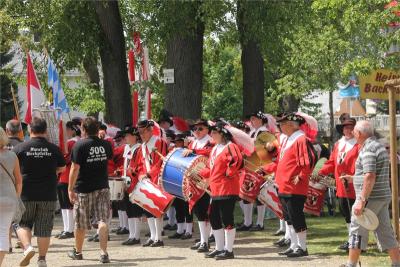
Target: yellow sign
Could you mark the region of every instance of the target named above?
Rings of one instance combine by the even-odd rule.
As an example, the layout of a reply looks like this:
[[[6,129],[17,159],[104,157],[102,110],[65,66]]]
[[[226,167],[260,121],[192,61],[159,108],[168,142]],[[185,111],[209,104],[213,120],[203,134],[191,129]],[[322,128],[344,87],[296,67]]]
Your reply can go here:
[[[359,79],[360,91],[360,95],[362,99],[381,99],[388,100],[388,87],[384,86],[384,82],[388,80],[400,78],[400,73],[391,70],[385,69],[380,69],[372,72],[366,76],[360,76]],[[396,99],[400,101],[400,89],[396,87]]]

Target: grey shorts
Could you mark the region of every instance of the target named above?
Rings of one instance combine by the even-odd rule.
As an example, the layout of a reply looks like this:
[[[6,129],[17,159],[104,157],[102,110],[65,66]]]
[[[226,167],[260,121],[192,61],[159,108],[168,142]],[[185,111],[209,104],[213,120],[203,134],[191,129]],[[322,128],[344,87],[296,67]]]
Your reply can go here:
[[[50,237],[53,229],[54,222],[54,218],[56,206],[56,201],[24,201],[24,203],[26,210],[21,219],[19,226],[22,227],[32,229],[34,230],[34,235],[37,237]]]
[[[110,215],[110,192],[108,188],[94,191],[89,193],[78,193],[78,201],[74,203],[74,208],[75,228],[83,230],[85,229],[90,230],[93,222],[100,222],[107,223],[109,219]]]
[[[373,211],[377,215],[379,222],[379,224],[377,228],[374,232],[376,238],[378,242],[378,245],[381,251],[385,251],[385,250],[398,247],[398,244],[392,227],[390,218],[389,213],[389,205],[391,202],[391,200],[369,200],[366,207]],[[367,248],[369,231],[361,226],[355,221],[355,218],[352,214],[350,228],[349,244],[349,248],[361,249],[364,250]],[[353,210],[356,205],[358,201],[353,205]]]

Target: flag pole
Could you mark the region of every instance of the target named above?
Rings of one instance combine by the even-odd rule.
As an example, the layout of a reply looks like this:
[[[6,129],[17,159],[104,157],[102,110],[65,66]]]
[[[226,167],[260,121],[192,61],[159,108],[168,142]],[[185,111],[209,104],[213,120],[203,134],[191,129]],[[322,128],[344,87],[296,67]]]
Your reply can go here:
[[[10,88],[12,95],[14,106],[15,111],[17,120],[18,120],[20,127],[20,132],[19,130],[18,135],[22,141],[23,139],[24,141],[24,135],[22,129],[22,125],[20,120],[18,104],[16,98],[13,88],[12,84],[10,87]]]

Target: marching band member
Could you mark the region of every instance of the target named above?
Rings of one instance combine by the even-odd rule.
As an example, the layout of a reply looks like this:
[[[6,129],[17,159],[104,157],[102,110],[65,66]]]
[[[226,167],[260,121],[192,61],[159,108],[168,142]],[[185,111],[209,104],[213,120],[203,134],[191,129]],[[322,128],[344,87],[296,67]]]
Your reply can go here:
[[[57,186],[58,199],[60,204],[61,212],[64,226],[64,230],[56,237],[60,239],[66,239],[74,237],[74,229],[73,206],[69,200],[68,191],[69,174],[71,166],[71,153],[72,149],[75,144],[80,138],[81,133],[79,127],[71,121],[66,122],[66,134],[68,139],[66,147],[66,153],[64,154],[64,158],[66,162],[66,167],[65,171],[61,173],[59,178],[59,182]]]
[[[265,205],[258,200],[256,200],[257,208],[257,221],[255,226],[253,228],[253,203],[249,203],[248,201],[243,200],[242,208],[244,215],[244,223],[236,230],[241,231],[260,231],[264,230]],[[263,132],[268,132],[268,128],[264,125],[268,123],[268,119],[263,112],[259,111],[249,115],[251,125],[252,129],[249,133],[250,137],[256,142],[257,136]]]
[[[198,219],[198,223],[200,232],[200,240],[190,248],[199,252],[209,252],[209,238],[211,227],[209,220],[208,212],[210,201],[210,197],[207,193],[203,193],[205,194],[198,200],[193,208],[193,210]],[[184,150],[182,154],[183,156],[187,156],[193,153],[194,154],[201,155],[209,157],[211,151],[213,146],[212,139],[209,134],[209,126],[207,120],[201,119],[192,124],[192,129],[194,134],[195,140],[189,143],[188,149]]]
[[[123,155],[124,160],[122,168],[122,177],[127,177],[129,169],[129,175],[133,176],[137,175],[138,162],[137,161],[138,156],[137,155],[140,151],[140,136],[137,128],[131,126],[127,126],[122,133],[125,143]],[[130,202],[128,194],[126,192],[123,202],[125,202],[127,217],[128,219],[129,235],[128,239],[123,242],[122,241],[122,245],[131,245],[140,244],[140,234],[141,226],[140,219],[144,212],[144,210],[139,206]]]
[[[309,152],[309,147],[307,138],[304,132],[300,130],[300,125],[305,123],[305,119],[293,112],[288,114],[283,114],[277,121],[282,132],[286,137],[281,144],[279,155],[279,160],[276,167],[275,179],[278,186],[278,191],[282,206],[284,216],[290,230],[291,246],[286,250],[278,254],[283,255],[290,257],[300,257],[308,255],[306,240],[307,227],[303,210],[308,189],[309,177],[313,168],[315,160],[315,155]]]
[[[176,197],[173,203],[173,207],[175,207],[176,213],[177,226],[177,230],[175,234],[169,236],[168,238],[173,239],[180,239],[184,240],[192,238],[193,230],[193,215],[189,211],[189,206],[187,201],[177,198]],[[177,134],[172,142],[174,143],[175,148],[184,148],[184,134]]]
[[[166,142],[158,136],[153,135],[153,130],[154,122],[150,120],[143,120],[138,123],[138,130],[142,141],[141,150],[138,154],[138,160],[139,164],[138,173],[139,180],[144,179],[150,179],[153,183],[158,184],[158,177],[163,160],[158,153],[159,153],[163,156],[166,156],[168,149]],[[162,240],[163,218],[155,218],[151,213],[145,212],[150,230],[150,237],[143,246],[158,247],[165,245]],[[152,149],[155,149],[159,152],[157,153]]]
[[[350,118],[344,120],[341,124],[336,125],[336,129],[342,136],[335,144],[332,153],[319,172],[318,175],[325,175],[334,174],[336,182],[336,194],[338,198],[340,210],[346,222],[348,230],[350,231],[351,211],[353,205],[355,201],[355,193],[353,183],[343,184],[340,178],[343,175],[354,175],[355,169],[355,165],[359,152],[360,147],[357,143],[353,133],[353,130],[357,120]],[[338,248],[347,251],[349,243],[347,241]]]
[[[234,258],[233,247],[236,231],[234,223],[234,213],[235,203],[239,194],[239,170],[243,164],[242,156],[239,148],[236,144],[232,142],[232,134],[225,128],[226,124],[222,122],[217,122],[211,129],[211,135],[216,145],[212,149],[208,163],[208,167],[200,171],[201,176],[208,179],[211,192],[210,221],[214,234],[216,245],[215,250],[205,255],[206,258],[215,258],[218,260],[230,259]]]

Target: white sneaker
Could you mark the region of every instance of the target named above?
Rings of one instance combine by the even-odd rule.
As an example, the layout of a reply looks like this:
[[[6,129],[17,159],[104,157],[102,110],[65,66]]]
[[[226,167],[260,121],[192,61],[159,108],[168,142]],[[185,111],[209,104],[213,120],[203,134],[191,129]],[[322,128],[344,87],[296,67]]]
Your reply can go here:
[[[38,267],[47,267],[47,264],[45,260],[38,260]]]
[[[31,259],[35,254],[34,248],[31,246],[30,246],[24,251],[22,260],[20,262],[20,266],[28,266],[30,262]]]

